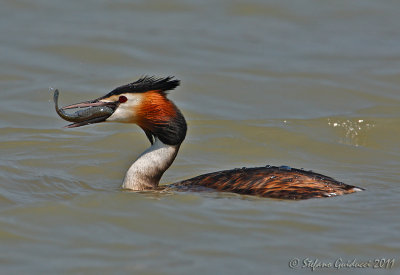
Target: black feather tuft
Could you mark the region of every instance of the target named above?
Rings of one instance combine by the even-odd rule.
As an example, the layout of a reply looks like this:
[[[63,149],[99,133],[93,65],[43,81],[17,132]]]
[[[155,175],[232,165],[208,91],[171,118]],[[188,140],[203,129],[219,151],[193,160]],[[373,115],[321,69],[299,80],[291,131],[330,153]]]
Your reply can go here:
[[[164,144],[171,145],[178,145],[182,143],[186,136],[187,130],[187,126],[186,121],[180,110],[176,108],[177,115],[169,121],[165,123],[154,124],[152,129],[148,129],[142,128],[151,144],[152,146],[154,143],[156,138],[163,142]]]
[[[136,81],[116,88],[112,91],[106,95],[100,98],[100,99],[109,97],[113,95],[119,95],[125,93],[142,93],[153,90],[164,92],[175,89],[176,87],[180,85],[180,81],[171,76],[163,78],[158,78],[154,76],[145,76],[140,78],[140,79]]]
[[[152,146],[154,143],[154,137],[152,132],[148,130],[142,128],[146,135],[146,136],[150,142]]]
[[[152,134],[165,144],[172,145],[177,145],[182,143],[185,138],[187,130],[187,126],[186,121],[184,117],[181,112],[177,108],[177,115],[171,119],[168,123],[159,125],[153,130]]]

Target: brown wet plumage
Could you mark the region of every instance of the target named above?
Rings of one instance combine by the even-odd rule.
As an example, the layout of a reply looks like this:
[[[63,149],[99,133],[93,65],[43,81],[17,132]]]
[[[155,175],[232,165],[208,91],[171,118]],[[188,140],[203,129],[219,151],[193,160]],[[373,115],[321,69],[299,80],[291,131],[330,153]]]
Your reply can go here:
[[[180,187],[190,189],[196,186],[201,186],[218,190],[231,192],[248,195],[255,195],[263,197],[297,200],[302,199],[330,197],[340,195],[348,194],[356,192],[358,187],[345,184],[334,179],[314,172],[291,168],[284,166],[280,167],[270,166],[265,167],[247,168],[240,168],[215,172],[202,175],[173,184],[172,186],[179,189]]]

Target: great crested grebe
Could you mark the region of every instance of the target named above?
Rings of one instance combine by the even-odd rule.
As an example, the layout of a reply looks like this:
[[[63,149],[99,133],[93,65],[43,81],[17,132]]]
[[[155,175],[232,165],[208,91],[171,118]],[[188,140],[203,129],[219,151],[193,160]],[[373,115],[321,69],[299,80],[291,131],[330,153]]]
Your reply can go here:
[[[180,82],[172,77],[158,78],[145,76],[134,82],[117,88],[104,96],[91,101],[87,101],[59,108],[57,103],[58,97],[58,90],[53,94],[57,113],[64,119],[74,123],[64,127],[70,128],[102,122],[110,122],[133,123],[142,128],[151,144],[149,148],[142,153],[131,166],[125,176],[122,187],[131,190],[147,190],[158,189],[159,181],[163,174],[172,164],[186,135],[187,125],[184,117],[178,108],[167,97],[167,92],[179,86]],[[352,193],[363,190],[355,186],[348,185],[323,175],[300,169],[296,169],[285,166],[277,167],[268,165],[264,167],[234,169],[209,173],[168,185],[172,188],[192,189],[203,187],[242,194],[284,199],[303,199],[329,197]],[[88,108],[68,115],[64,110],[75,108]]]

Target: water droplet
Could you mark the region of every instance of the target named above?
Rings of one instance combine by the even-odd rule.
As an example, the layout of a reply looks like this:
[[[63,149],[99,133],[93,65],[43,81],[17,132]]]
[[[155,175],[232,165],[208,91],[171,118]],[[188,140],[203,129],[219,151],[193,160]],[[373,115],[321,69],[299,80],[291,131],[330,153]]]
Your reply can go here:
[[[285,170],[289,171],[292,169],[290,168],[292,167],[283,165],[279,167],[279,170]]]

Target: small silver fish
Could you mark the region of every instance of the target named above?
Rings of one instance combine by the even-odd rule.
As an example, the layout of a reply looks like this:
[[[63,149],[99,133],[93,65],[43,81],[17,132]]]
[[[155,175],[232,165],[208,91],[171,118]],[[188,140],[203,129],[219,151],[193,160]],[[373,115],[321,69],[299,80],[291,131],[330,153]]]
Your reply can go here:
[[[53,97],[55,105],[55,109],[58,115],[65,120],[71,122],[76,122],[65,127],[71,128],[84,125],[98,122],[103,121],[114,113],[114,109],[108,106],[97,106],[89,107],[85,109],[79,110],[71,114],[66,113],[63,109],[58,107],[58,102],[59,92],[57,88],[54,92],[54,97]]]

